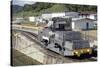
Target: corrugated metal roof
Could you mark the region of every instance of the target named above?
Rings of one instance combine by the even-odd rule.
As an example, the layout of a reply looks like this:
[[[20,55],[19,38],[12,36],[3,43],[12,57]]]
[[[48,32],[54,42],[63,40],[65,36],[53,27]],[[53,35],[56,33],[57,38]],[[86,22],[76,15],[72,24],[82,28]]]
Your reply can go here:
[[[95,20],[88,18],[85,18],[81,19],[73,20],[73,22],[87,22],[85,21],[90,22],[94,22]]]
[[[84,12],[80,12],[80,14],[97,14],[97,12],[90,11],[86,11]]]

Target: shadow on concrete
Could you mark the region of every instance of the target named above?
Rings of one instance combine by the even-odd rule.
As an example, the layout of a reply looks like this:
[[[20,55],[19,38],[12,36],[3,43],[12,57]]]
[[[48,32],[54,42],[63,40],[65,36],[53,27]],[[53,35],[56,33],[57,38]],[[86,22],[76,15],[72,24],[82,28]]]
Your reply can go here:
[[[20,66],[33,65],[38,65],[43,64],[39,62],[34,59],[29,57],[30,56],[27,56],[23,53],[19,52],[18,50],[12,49],[12,53],[11,56],[12,54],[11,61],[11,66]]]

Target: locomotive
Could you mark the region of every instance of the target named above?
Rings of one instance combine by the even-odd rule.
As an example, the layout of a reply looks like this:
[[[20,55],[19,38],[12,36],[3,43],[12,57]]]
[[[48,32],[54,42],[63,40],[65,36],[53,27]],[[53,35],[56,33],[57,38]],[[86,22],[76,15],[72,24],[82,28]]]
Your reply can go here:
[[[72,29],[72,25],[71,21],[72,23],[72,18],[67,18],[55,17],[53,18],[49,21],[47,25],[43,30],[39,31],[38,36],[38,40],[44,44],[42,45],[46,47],[44,48],[46,48],[60,54],[64,56],[76,56],[80,57],[80,55],[85,54],[91,54],[92,52],[91,48],[90,47],[89,41],[83,38],[81,33],[78,31],[73,31]]]

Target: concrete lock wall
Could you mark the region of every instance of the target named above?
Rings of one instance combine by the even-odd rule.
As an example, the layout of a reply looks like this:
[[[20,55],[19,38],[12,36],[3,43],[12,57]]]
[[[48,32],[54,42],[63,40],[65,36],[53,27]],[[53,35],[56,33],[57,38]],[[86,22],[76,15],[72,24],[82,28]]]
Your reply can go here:
[[[16,36],[13,36],[13,41],[14,39],[13,44],[13,49],[16,50],[16,51],[21,53],[22,54],[18,56],[16,53],[13,53],[17,55],[15,57],[14,55],[14,60],[19,59],[20,59],[20,63],[21,61],[24,65],[27,64],[51,64],[58,63],[62,63],[66,62],[66,60],[62,60],[62,58],[58,58],[57,56],[52,56],[47,53],[46,52],[44,49],[39,46],[34,42],[29,40],[29,39],[24,36],[20,34],[16,34]],[[15,63],[14,61],[13,63]]]

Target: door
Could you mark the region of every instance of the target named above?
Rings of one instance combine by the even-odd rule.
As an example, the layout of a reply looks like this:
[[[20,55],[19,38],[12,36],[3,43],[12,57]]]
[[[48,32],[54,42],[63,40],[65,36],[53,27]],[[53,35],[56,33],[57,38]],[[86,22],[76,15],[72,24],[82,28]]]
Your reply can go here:
[[[89,28],[89,23],[87,21],[86,26],[87,31]]]

